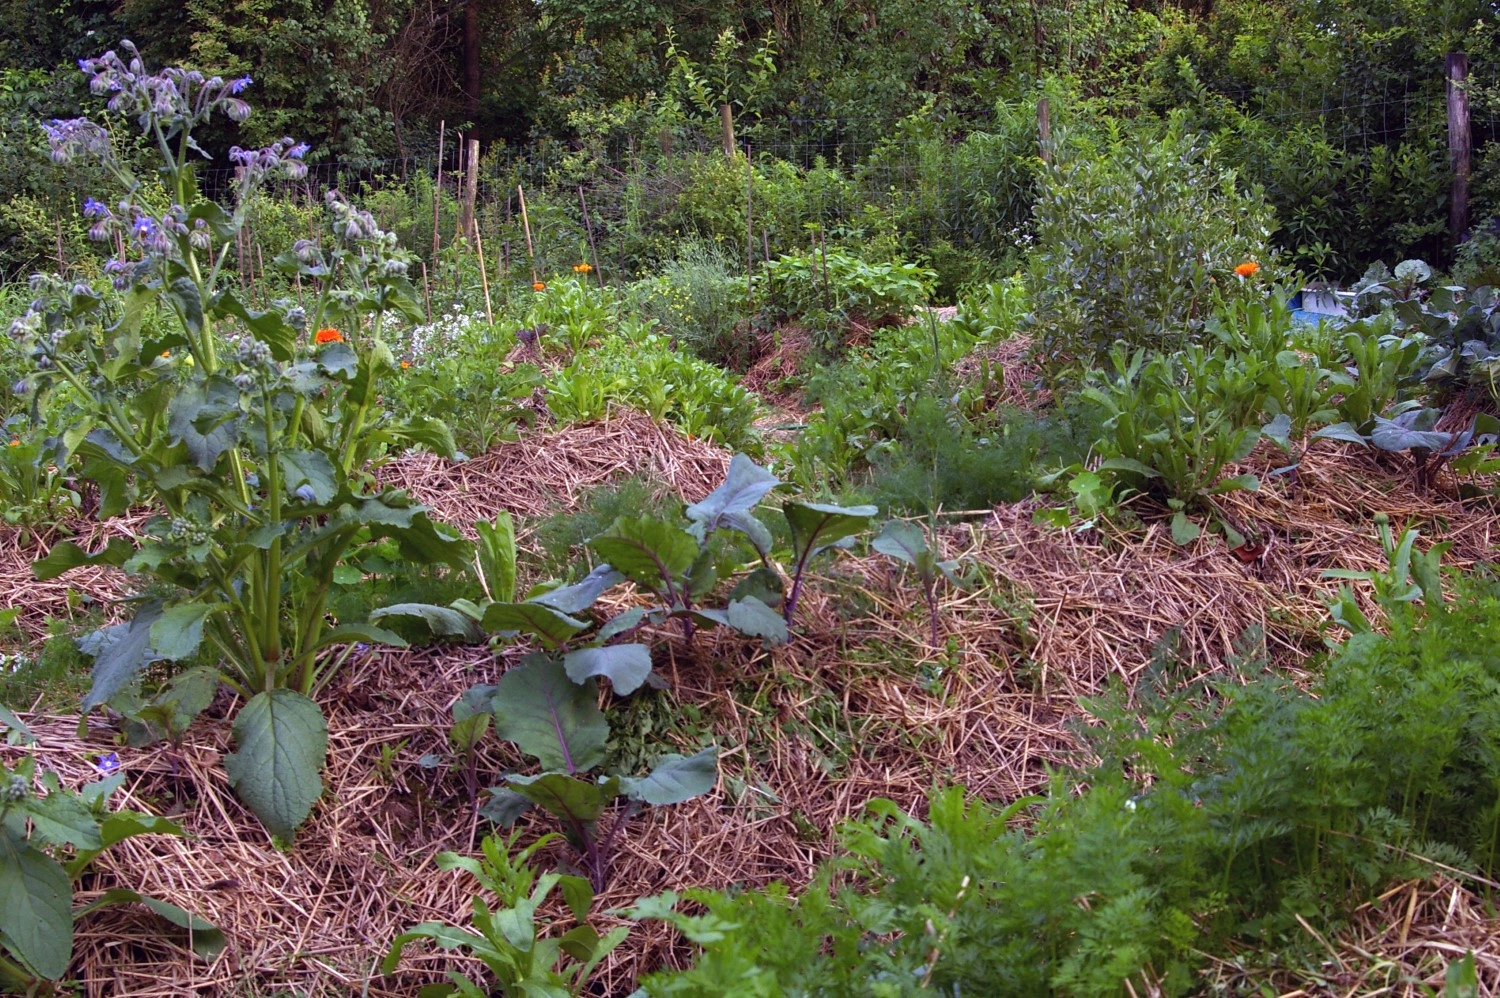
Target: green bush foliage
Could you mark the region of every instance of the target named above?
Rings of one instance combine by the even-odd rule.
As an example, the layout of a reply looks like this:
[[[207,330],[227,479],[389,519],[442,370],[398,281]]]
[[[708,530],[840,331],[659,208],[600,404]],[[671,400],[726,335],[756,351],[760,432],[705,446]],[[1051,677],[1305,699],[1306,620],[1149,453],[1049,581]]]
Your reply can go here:
[[[1234,268],[1247,260],[1266,266],[1273,217],[1258,194],[1240,191],[1234,171],[1224,169],[1179,120],[1161,129],[1145,128],[1111,135],[1100,148],[1065,146],[1043,174],[1035,217],[1035,244],[1028,288],[1034,308],[1028,325],[1036,338],[1039,355],[1054,365],[1095,362],[1118,340],[1133,348],[1169,349],[1192,341],[1217,302],[1243,294],[1266,274],[1240,278]]]

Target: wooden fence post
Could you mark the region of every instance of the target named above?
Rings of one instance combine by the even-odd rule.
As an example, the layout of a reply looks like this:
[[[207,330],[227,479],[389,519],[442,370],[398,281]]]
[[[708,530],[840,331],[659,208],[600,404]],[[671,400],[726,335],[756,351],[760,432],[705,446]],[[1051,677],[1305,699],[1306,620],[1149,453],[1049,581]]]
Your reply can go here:
[[[1465,52],[1449,52],[1446,57],[1446,87],[1450,161],[1453,176],[1450,209],[1450,229],[1454,249],[1466,238],[1469,226],[1468,193],[1472,144],[1467,88],[1468,60]]]
[[[1052,157],[1052,140],[1050,120],[1050,103],[1048,97],[1040,97],[1037,103],[1037,115],[1039,146],[1039,155],[1043,162],[1050,162]]]
[[[732,108],[730,104],[724,102],[720,107],[723,149],[726,157],[733,158],[736,152],[736,146]]]
[[[476,210],[480,156],[478,139],[470,138],[467,143],[467,166],[465,176],[465,194],[461,230],[466,238],[473,239],[477,232],[477,223]]]

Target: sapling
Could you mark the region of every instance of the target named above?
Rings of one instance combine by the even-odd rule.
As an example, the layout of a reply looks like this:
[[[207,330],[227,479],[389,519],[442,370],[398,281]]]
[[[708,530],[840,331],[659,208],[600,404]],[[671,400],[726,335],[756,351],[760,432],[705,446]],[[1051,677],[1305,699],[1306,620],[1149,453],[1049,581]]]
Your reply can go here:
[[[671,754],[662,757],[646,777],[588,776],[605,763],[609,725],[598,705],[598,691],[593,677],[577,683],[559,658],[537,653],[503,675],[495,687],[479,687],[479,696],[488,695],[496,733],[539,762],[544,771],[535,775],[508,774],[505,784],[490,789],[491,798],[480,812],[500,824],[509,825],[535,805],[561,821],[567,839],[579,853],[596,890],[604,889],[613,845],[624,824],[641,806],[678,803],[709,792],[717,779],[717,748],[706,748],[689,757]],[[598,821],[619,796],[627,800],[606,833],[599,835]]]
[[[936,590],[939,579],[946,579],[952,586],[958,583],[953,571],[957,566],[957,560],[940,560],[929,544],[927,532],[914,523],[901,520],[890,520],[870,543],[873,550],[911,566],[916,572],[922,584],[924,598],[928,611],[933,648],[940,646],[939,611]]]

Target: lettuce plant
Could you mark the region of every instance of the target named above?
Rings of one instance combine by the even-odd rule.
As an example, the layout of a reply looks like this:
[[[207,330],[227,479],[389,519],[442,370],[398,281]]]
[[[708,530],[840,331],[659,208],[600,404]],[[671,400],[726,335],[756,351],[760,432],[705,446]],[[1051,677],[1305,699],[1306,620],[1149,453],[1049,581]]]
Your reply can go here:
[[[380,379],[396,365],[381,336],[386,313],[418,314],[405,255],[369,215],[330,192],[326,233],[300,242],[277,262],[313,293],[310,309],[282,300],[259,312],[241,300],[224,276],[249,196],[269,179],[302,177],[304,147],[284,138],[258,150],[231,149],[237,170],[236,203],[229,210],[202,194],[196,182],[194,129],[220,115],[241,122],[251,109],[238,95],[250,84],[172,68],[150,74],[130,44],[81,65],[95,94],[108,95],[111,112],[132,113],[162,162],[154,177],[137,177],[115,151],[115,136],[87,117],[46,125],[54,160],[95,159],[120,185],[119,201],[85,201],[91,236],[121,249],[106,265],[116,297],[56,278],[37,278],[37,299],[12,328],[35,362],[29,379],[39,407],[65,386],[78,410],[61,448],[99,490],[101,516],[119,513],[133,500],[154,511],[141,536],[90,553],[64,541],[34,567],[38,578],[49,579],[81,565],[109,564],[152,579],[164,596],[139,602],[132,620],[94,632],[79,643],[95,662],[84,711],[108,703],[149,662],[192,658],[206,640],[221,664],[219,679],[245,699],[233,725],[237,750],[224,760],[233,788],[275,836],[288,839],[320,794],[327,725],[313,697],[343,660],[337,647],[355,641],[400,641],[394,634],[362,622],[331,626],[324,608],[336,569],[359,546],[389,536],[411,563],[466,565],[472,549],[455,532],[434,523],[405,493],[377,486],[369,467],[393,450],[419,444],[451,456],[452,438],[441,422],[423,417],[402,424],[383,418],[378,398]]]

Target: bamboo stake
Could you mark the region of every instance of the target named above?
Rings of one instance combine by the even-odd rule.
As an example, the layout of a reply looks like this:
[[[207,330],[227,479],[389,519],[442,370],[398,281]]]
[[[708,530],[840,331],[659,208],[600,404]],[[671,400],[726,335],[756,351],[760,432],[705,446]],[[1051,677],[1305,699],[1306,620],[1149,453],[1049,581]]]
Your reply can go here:
[[[517,189],[523,224],[523,228],[526,238],[528,254],[534,286],[538,282],[532,236],[529,226],[529,220],[522,186],[518,184]]]
[[[436,181],[433,198],[433,232],[432,259],[435,265],[440,247],[440,212],[445,132],[445,121],[440,121],[440,129]]]
[[[747,236],[747,245],[746,249],[747,269],[746,281],[747,285],[747,304],[753,312],[753,251],[754,247],[753,232],[753,170],[751,156],[751,146],[747,141],[745,148],[747,171],[747,210],[746,214]]]
[[[476,217],[473,224],[473,232],[475,247],[481,273],[481,279],[486,309],[487,322],[492,325],[494,323],[492,310],[490,289],[488,281],[483,247],[477,219]]]
[[[430,298],[430,293],[428,273],[426,262],[422,260],[421,264],[422,280],[427,319],[429,325],[432,321],[432,308]]]
[[[464,176],[465,192],[462,224],[466,237],[473,230],[477,239],[478,227],[476,209],[478,186],[479,140],[471,138],[467,143],[467,171]]]
[[[583,188],[580,183],[578,190],[592,258],[592,264],[600,290],[604,287],[600,270],[595,238],[590,215]]]

